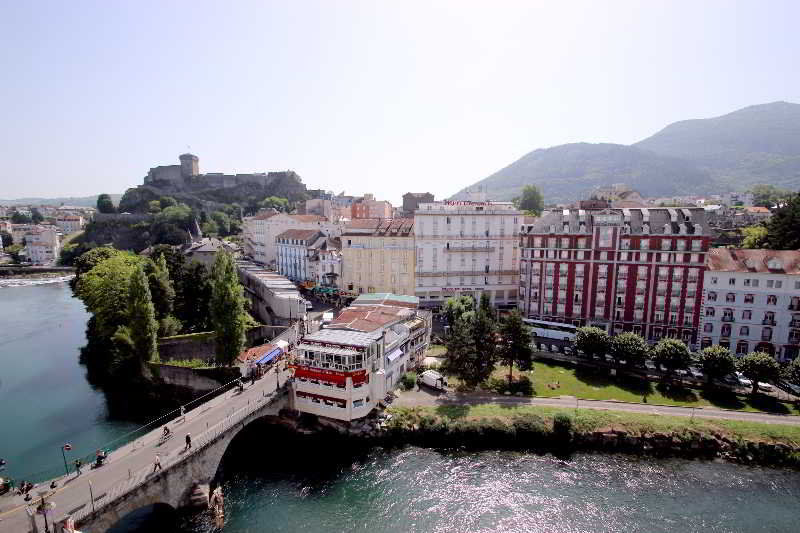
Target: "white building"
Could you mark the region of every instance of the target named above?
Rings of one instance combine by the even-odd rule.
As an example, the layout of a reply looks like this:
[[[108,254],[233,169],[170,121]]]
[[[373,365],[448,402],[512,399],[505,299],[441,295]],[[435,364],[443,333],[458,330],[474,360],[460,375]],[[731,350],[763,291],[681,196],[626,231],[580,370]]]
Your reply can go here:
[[[701,346],[719,344],[740,355],[755,351],[770,353],[780,360],[792,359],[798,355],[798,344],[800,340],[800,251],[750,250],[715,248],[708,254],[708,269],[705,274],[704,293],[704,307],[700,324]]]
[[[324,236],[320,236],[315,243],[311,245],[310,250],[308,272],[309,270],[309,279],[314,282],[317,287],[338,287],[342,272],[342,264],[341,241],[337,238],[329,238]]]
[[[296,282],[303,282],[310,281],[313,275],[310,269],[311,258],[312,254],[311,247],[319,238],[324,238],[323,234],[317,230],[289,229],[276,236],[277,260],[277,269],[280,274]]]
[[[58,260],[60,251],[60,241],[55,226],[37,226],[24,234],[24,239],[26,244],[25,251],[28,261],[37,265],[49,265],[53,264]]]
[[[62,231],[66,235],[77,232],[82,230],[84,224],[84,220],[82,216],[74,215],[59,215],[56,219],[56,224]]]
[[[466,294],[479,298],[482,293],[487,293],[495,306],[516,307],[519,278],[518,235],[523,215],[509,202],[446,201],[420,204],[414,215],[414,227],[416,246],[416,285],[415,292],[423,306],[434,306],[442,304],[449,297]]]
[[[274,265],[277,258],[277,251],[275,239],[278,235],[290,229],[305,230],[316,230],[328,237],[341,237],[342,226],[318,215],[291,215],[279,212],[273,209],[269,209],[262,212],[253,217],[245,217],[243,224],[243,241],[244,253],[257,262],[270,266]]]
[[[389,391],[393,390],[404,373],[415,366],[429,342],[430,328],[430,313],[417,310],[417,298],[375,293],[361,296],[324,329],[303,337],[295,350],[292,365],[295,371],[291,391],[293,406],[299,411],[338,420],[349,421],[367,416]]]

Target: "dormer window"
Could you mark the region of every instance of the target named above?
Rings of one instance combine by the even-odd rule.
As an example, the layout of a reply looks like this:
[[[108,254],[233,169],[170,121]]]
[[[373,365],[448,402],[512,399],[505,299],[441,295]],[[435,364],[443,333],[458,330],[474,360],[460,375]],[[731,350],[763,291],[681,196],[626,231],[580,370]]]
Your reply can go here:
[[[671,234],[671,224],[667,223],[665,224],[664,225],[664,234]]]
[[[768,268],[771,270],[781,270],[783,269],[782,262],[779,258],[773,258],[768,261]]]

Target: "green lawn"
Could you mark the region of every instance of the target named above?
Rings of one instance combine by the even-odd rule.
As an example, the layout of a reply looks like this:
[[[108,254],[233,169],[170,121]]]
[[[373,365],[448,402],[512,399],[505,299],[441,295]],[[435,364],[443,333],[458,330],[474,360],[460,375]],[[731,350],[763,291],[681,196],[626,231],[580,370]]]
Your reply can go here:
[[[659,432],[678,432],[689,430],[712,434],[720,433],[745,439],[784,442],[795,446],[800,444],[800,426],[724,420],[713,420],[694,418],[584,409],[569,409],[541,406],[510,406],[494,404],[460,405],[429,407],[401,408],[391,407],[389,411],[401,412],[410,409],[421,414],[430,414],[450,419],[510,418],[518,414],[535,414],[550,420],[556,413],[566,413],[572,417],[575,429],[582,432],[589,432],[603,428],[612,428],[625,429],[632,433]]]
[[[425,357],[444,357],[447,348],[443,345],[437,344],[430,344],[425,353]]]
[[[533,395],[540,397],[572,396],[583,399],[614,400],[629,402],[698,407],[704,406],[737,410],[799,415],[800,411],[793,403],[781,402],[765,394],[760,394],[754,399],[749,395],[739,395],[727,390],[710,391],[681,387],[676,384],[669,387],[657,382],[651,382],[629,377],[617,376],[610,376],[607,369],[581,367],[577,368],[572,366],[555,362],[535,361],[533,371],[523,373],[514,368],[514,378],[524,375],[531,379],[533,386]],[[508,380],[508,368],[497,366],[491,377]],[[448,381],[452,387],[458,387],[460,381],[454,377],[449,377]]]

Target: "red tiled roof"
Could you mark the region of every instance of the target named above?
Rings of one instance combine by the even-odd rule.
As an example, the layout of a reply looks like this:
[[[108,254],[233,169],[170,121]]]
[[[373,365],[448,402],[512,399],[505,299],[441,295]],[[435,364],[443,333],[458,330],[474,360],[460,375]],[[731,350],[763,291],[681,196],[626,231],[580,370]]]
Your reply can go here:
[[[283,232],[275,237],[277,239],[283,238],[284,239],[291,239],[308,240],[313,238],[320,233],[318,230],[292,229],[290,229]]]
[[[746,207],[745,210],[750,213],[770,214],[770,210],[768,208],[764,207],[756,206],[752,206],[754,207]]]
[[[327,222],[328,220],[326,217],[317,215],[301,215],[297,214],[295,215],[287,215],[293,219],[293,220],[301,222]]]
[[[330,323],[331,326],[338,326],[357,331],[369,332],[401,319],[408,314],[408,309],[403,307],[381,306],[364,306],[351,307],[344,309],[335,320]]]
[[[237,358],[240,362],[245,363],[252,359],[258,358],[262,356],[279,347],[274,344],[263,344],[265,345],[256,346],[248,349],[242,352]]]
[[[709,251],[708,260],[708,268],[712,271],[743,272],[776,273],[796,275],[800,274],[800,251],[791,250],[781,251],[758,249],[739,249],[715,248]],[[769,264],[771,260],[776,268],[770,268]]]

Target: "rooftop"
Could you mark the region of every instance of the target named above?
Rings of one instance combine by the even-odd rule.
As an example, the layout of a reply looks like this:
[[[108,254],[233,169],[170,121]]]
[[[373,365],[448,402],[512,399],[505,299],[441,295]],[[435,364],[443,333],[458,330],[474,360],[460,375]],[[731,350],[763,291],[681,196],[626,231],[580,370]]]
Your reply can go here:
[[[546,211],[532,224],[523,233],[532,234],[591,234],[595,225],[628,227],[631,235],[709,235],[705,208],[668,208],[614,208],[592,209],[563,209]],[[685,232],[681,233],[681,226],[685,227]]]
[[[305,335],[302,339],[304,343],[310,342],[335,344],[348,346],[365,347],[369,346],[384,334],[380,332],[369,332],[353,331],[338,329],[327,329],[327,328],[311,334]]]
[[[352,305],[362,305],[366,304],[371,305],[383,305],[398,306],[410,308],[417,308],[419,304],[419,298],[415,296],[403,295],[398,295],[391,293],[368,293],[359,295],[353,302]]]
[[[306,241],[314,239],[315,240],[320,234],[319,230],[296,229],[289,229],[279,234],[274,238],[279,239],[286,239],[301,240]]]
[[[336,319],[330,322],[328,328],[337,328],[365,332],[375,331],[383,327],[402,320],[414,316],[414,311],[408,308],[380,305],[360,305],[349,307],[343,310]]]
[[[758,249],[744,249],[712,248],[708,255],[708,271],[764,273],[800,275],[800,251],[793,250],[781,251]]]
[[[352,234],[356,234],[361,235],[370,234],[378,236],[397,236],[401,237],[413,235],[413,218],[404,218],[384,219],[370,218],[368,219],[355,219],[348,222],[344,229],[343,235]]]

